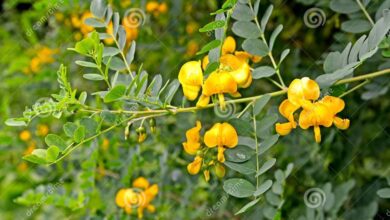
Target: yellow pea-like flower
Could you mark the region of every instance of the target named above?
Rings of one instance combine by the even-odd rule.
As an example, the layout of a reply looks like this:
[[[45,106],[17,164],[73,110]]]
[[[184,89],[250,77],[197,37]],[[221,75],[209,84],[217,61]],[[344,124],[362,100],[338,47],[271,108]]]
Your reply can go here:
[[[146,11],[149,12],[153,12],[157,10],[158,10],[159,7],[159,3],[156,1],[149,1],[146,5]]]
[[[262,58],[261,56],[258,56],[247,53],[249,52],[241,51],[237,51],[233,54],[237,57],[243,60],[248,61],[250,59],[253,63],[257,63],[261,62]]]
[[[314,128],[314,133],[316,142],[320,144],[321,140],[320,126],[329,127],[332,125],[334,116],[327,106],[320,102],[317,102],[313,104],[313,106],[309,109],[303,109],[300,114],[299,119],[299,124],[302,129],[308,129],[308,128],[313,126]]]
[[[216,71],[212,73],[209,76],[206,80],[203,86],[202,96],[200,98],[196,106],[203,107],[209,103],[210,97],[210,96],[214,95],[218,95],[219,101],[222,109],[225,109],[226,106],[224,97],[224,93],[236,94],[237,92],[237,84],[233,77],[227,72],[225,71]]]
[[[186,98],[192,101],[196,99],[201,88],[203,83],[203,73],[200,61],[191,61],[186,63],[181,67],[178,78],[182,86],[184,95]]]
[[[218,147],[218,153],[217,157],[219,162],[224,163],[225,159],[224,155],[225,147],[229,148],[233,148],[237,146],[238,142],[238,136],[236,131],[234,127],[228,123],[215,123],[212,128],[206,132],[204,137],[204,141],[207,147],[211,148]]]
[[[187,169],[188,173],[192,175],[194,175],[198,174],[201,168],[203,160],[203,158],[199,156],[196,156],[193,162],[189,164],[188,163]]]
[[[234,52],[236,49],[236,42],[234,38],[230,36],[227,36],[222,46],[222,53],[223,55],[231,53],[235,53]]]
[[[250,67],[246,60],[241,59],[234,55],[230,54],[223,55],[220,60],[221,68],[227,71],[232,75],[238,86],[242,88],[246,88],[249,87],[252,81],[252,76],[251,72]]]
[[[276,132],[280,135],[284,136],[290,133],[292,129],[296,128],[296,123],[294,117],[294,112],[298,110],[300,107],[293,104],[287,99],[281,103],[279,107],[279,111],[283,117],[284,115],[284,117],[290,121],[286,123],[277,123],[275,126]]]
[[[149,183],[147,179],[143,177],[139,177],[133,181],[133,187],[137,188],[146,189],[149,187]]]
[[[320,94],[320,90],[319,86],[315,81],[308,78],[309,77],[305,77],[301,79],[297,79],[293,80],[289,86],[288,91],[288,99],[292,104],[305,108],[310,108],[311,104],[313,104],[309,101],[317,100],[319,98]]]
[[[188,130],[186,133],[187,142],[184,142],[183,145],[184,149],[187,153],[191,155],[195,155],[200,148],[200,135],[199,133],[201,129],[201,123],[202,122],[198,121],[196,122],[196,126]]]
[[[86,19],[89,18],[93,17],[93,16],[91,12],[85,12],[81,17],[80,31],[85,35],[83,36],[85,36],[94,30],[94,28],[93,27],[86,24],[85,23]]]
[[[26,130],[22,131],[19,135],[19,137],[22,141],[26,141],[30,140],[32,135],[31,134],[28,130]]]
[[[350,124],[350,123],[349,119],[342,119],[336,116],[337,114],[343,110],[345,106],[345,102],[341,99],[337,97],[329,96],[325,96],[321,101],[324,105],[328,106],[328,108],[332,113],[334,115],[333,120],[334,125],[339,129],[344,130],[348,129]]]

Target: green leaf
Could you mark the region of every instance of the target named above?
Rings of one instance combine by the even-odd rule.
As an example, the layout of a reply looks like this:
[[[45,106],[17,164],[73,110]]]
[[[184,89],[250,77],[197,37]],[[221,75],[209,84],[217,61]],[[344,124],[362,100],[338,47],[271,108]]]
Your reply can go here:
[[[84,126],[80,126],[75,130],[74,135],[74,137],[73,138],[76,143],[79,143],[83,141],[85,137],[85,128]]]
[[[294,164],[293,163],[289,163],[286,169],[285,174],[286,179],[291,173],[294,167]]]
[[[276,71],[273,67],[267,66],[261,66],[256,68],[255,68],[252,73],[254,79],[259,79],[268,77],[273,76],[276,72]]]
[[[89,26],[91,26],[97,28],[101,28],[106,26],[104,22],[102,22],[98,19],[94,18],[89,18],[85,19],[84,23]]]
[[[253,108],[253,112],[255,116],[256,115],[260,114],[263,109],[265,106],[269,101],[271,97],[269,94],[266,94],[264,95],[255,101]]]
[[[251,9],[249,8],[247,4],[242,4],[238,3],[235,7],[232,16],[233,18],[239,21],[250,21],[254,19],[254,16]]]
[[[86,38],[76,43],[74,50],[78,53],[84,55],[89,55],[93,53],[95,47],[95,43],[94,40],[90,38]]]
[[[40,164],[46,164],[47,162],[46,160],[47,150],[43,149],[35,149],[32,153],[23,157],[23,159],[33,163]]]
[[[262,142],[260,143],[259,148],[259,153],[258,151],[259,155],[260,155],[264,153],[268,150],[278,141],[279,137],[279,135],[277,134],[272,136],[271,136],[266,139]]]
[[[339,13],[348,14],[356,12],[360,10],[359,5],[353,0],[331,0],[329,7],[334,11]]]
[[[266,194],[266,200],[272,205],[278,207],[282,202],[281,198],[277,195],[272,192],[273,191],[268,191]]]
[[[230,119],[229,122],[236,130],[239,136],[252,136],[253,133],[251,123],[245,120],[234,118],[232,119]]]
[[[109,91],[104,98],[104,102],[108,103],[111,102],[115,101],[121,98],[125,95],[126,90],[126,86],[120,84],[116,86]]]
[[[216,70],[217,70],[220,65],[220,63],[218,62],[212,62],[214,63],[210,63],[208,64],[204,73],[204,75],[206,75],[210,74]]]
[[[53,134],[48,134],[45,138],[45,142],[49,147],[54,146],[58,147],[61,151],[62,151],[67,148],[67,144],[66,143],[60,136]]]
[[[104,77],[102,75],[98,74],[91,73],[89,74],[85,74],[84,73],[83,78],[94,81],[99,81],[104,80]]]
[[[91,136],[97,133],[98,124],[94,119],[87,117],[80,119],[80,125],[84,126],[85,128],[85,132],[87,137]]]
[[[27,121],[25,118],[9,118],[11,119],[7,119],[5,123],[8,126],[16,127],[21,126],[27,126],[26,120]]]
[[[273,5],[270,5],[267,9],[263,16],[261,20],[261,28],[263,32],[265,32],[266,26],[272,13],[273,9]]]
[[[285,180],[285,176],[283,171],[279,170],[278,170],[274,173],[275,177],[275,180],[276,178],[277,182],[281,183]]]
[[[245,146],[236,146],[235,148],[227,149],[225,152],[225,156],[227,161],[236,162],[241,163],[239,162],[244,162],[250,159],[253,155],[254,154],[252,149]]]
[[[253,160],[248,160],[248,161],[241,163],[236,163],[228,161],[225,161],[224,164],[231,169],[235,170],[236,171],[245,175],[248,175],[253,174],[257,171],[253,168],[255,167],[255,162],[254,164]]]
[[[370,30],[372,26],[371,25],[367,20],[361,19],[353,19],[355,20],[350,20],[346,21],[341,24],[341,29],[346,32],[353,33],[361,33],[366,32]]]
[[[277,159],[273,158],[269,160],[264,163],[256,174],[255,178],[256,177],[257,177],[265,173],[266,172],[275,165],[276,161],[276,160]]]
[[[246,52],[247,52],[253,55],[264,56],[265,56],[268,54],[269,50],[267,46],[266,46],[264,42],[258,39],[247,39],[243,42],[242,47]]]
[[[272,192],[278,195],[282,195],[283,193],[283,187],[281,183],[279,182],[275,182],[272,186]]]
[[[258,198],[258,199],[252,201],[248,203],[237,212],[234,214],[237,215],[241,214],[245,212],[250,208],[257,204],[261,199],[262,198]]]
[[[257,136],[261,138],[263,138],[265,135],[271,128],[274,129],[274,126],[278,119],[278,114],[270,114],[264,117],[264,118],[257,122]]]
[[[244,198],[252,196],[255,191],[255,188],[252,183],[244,179],[236,178],[231,178],[233,179],[229,179],[224,182],[223,187],[224,191],[230,195],[235,197],[238,198]]]
[[[93,0],[91,3],[90,7],[90,11],[91,11],[93,15],[99,18],[103,18],[106,10],[106,6],[105,5],[104,0]]]
[[[103,59],[103,63],[107,65],[108,65],[109,60],[110,61],[109,65],[109,69],[117,71],[121,71],[126,69],[126,66],[122,59],[121,59],[118,57],[106,57]]]
[[[221,41],[219,40],[214,40],[210,42],[201,49],[196,55],[198,55],[206,53],[215,48],[219,47],[221,45]]]
[[[112,47],[104,47],[103,53],[103,57],[111,57],[116,55],[120,53],[120,50],[118,48]]]
[[[269,49],[271,51],[272,51],[275,41],[277,37],[283,29],[283,25],[278,25],[278,26],[272,33],[270,38]]]
[[[273,181],[271,180],[267,180],[259,186],[256,190],[253,195],[256,197],[261,195],[263,194],[271,188]]]
[[[223,28],[225,25],[225,21],[221,20],[217,20],[219,21],[214,21],[205,25],[205,26],[199,29],[199,32],[207,32],[212,31],[219,28]]]
[[[63,129],[66,135],[67,136],[73,138],[75,130],[76,130],[78,126],[74,123],[72,122],[68,122],[64,124]]]
[[[167,89],[167,91],[164,95],[163,100],[165,104],[170,104],[174,96],[178,90],[178,89],[180,86],[180,84],[178,80],[175,80],[171,82]]]
[[[57,158],[60,152],[60,149],[59,148],[55,146],[52,146],[47,149],[46,160],[48,162],[54,162]]]
[[[261,33],[259,29],[257,27],[253,22],[243,21],[238,21],[233,24],[232,29],[233,33],[234,33],[238,36],[249,39],[255,39],[260,37]]]
[[[378,189],[377,193],[379,197],[384,198],[390,198],[390,188],[384,188],[379,190]]]
[[[94,63],[86,61],[76,61],[75,63],[78,65],[85,67],[92,68],[98,68],[98,66]]]

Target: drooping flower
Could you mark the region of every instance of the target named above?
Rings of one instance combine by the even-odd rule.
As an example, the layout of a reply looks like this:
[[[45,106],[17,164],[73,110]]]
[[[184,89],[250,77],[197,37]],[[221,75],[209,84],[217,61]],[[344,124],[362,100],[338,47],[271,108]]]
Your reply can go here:
[[[196,126],[188,130],[186,133],[187,142],[184,142],[183,145],[185,152],[191,155],[195,155],[200,148],[201,145],[200,140],[200,135],[199,133],[201,129],[201,123],[202,122],[198,121],[196,122]]]
[[[343,110],[345,106],[345,102],[341,99],[337,97],[330,96],[326,96],[320,101],[329,108],[327,109],[332,112],[333,118],[333,124],[339,129],[344,130],[349,128],[350,123],[349,119],[342,119],[338,117],[337,118],[337,114]]]
[[[236,42],[234,38],[230,36],[227,36],[222,46],[222,53],[223,55],[228,54],[234,53],[234,52],[236,49]]]
[[[201,62],[199,61],[191,61],[186,63],[181,67],[178,78],[182,86],[184,95],[187,99],[192,100],[190,101],[195,100],[198,96],[198,94],[203,83],[203,72],[201,66]]]
[[[206,80],[203,86],[202,94],[197,104],[198,107],[203,107],[207,105],[210,101],[210,97],[213,95],[218,95],[219,102],[221,107],[221,109],[225,109],[226,105],[225,101],[224,94],[225,93],[231,94],[232,96],[236,96],[238,95],[237,90],[237,84],[233,77],[227,72],[225,71],[216,71],[212,73],[209,76]]]
[[[202,166],[203,158],[199,156],[196,156],[193,162],[187,165],[187,169],[188,173],[192,174],[190,175],[194,175],[198,174]]]
[[[283,117],[284,116],[287,120],[288,119],[289,122],[285,123],[277,123],[276,125],[276,129],[277,133],[283,136],[289,134],[293,128],[296,128],[296,123],[294,117],[294,112],[299,109],[299,106],[293,104],[287,99],[281,103],[279,107],[279,111]]]
[[[306,77],[300,79],[295,79],[290,85],[288,89],[288,99],[284,100],[279,107],[280,113],[290,122],[284,123],[277,123],[275,126],[276,132],[281,135],[286,135],[290,133],[293,128],[296,128],[296,124],[294,114],[298,109],[303,108],[299,115],[299,126],[303,129],[314,128],[314,134],[316,142],[321,142],[321,135],[320,126],[329,127],[333,124],[338,128],[344,130],[348,128],[350,123],[349,119],[342,119],[336,116],[340,112],[344,109],[345,105],[344,101],[338,97],[326,96],[320,100],[318,100],[320,93],[320,89],[318,84],[313,80]]]
[[[226,149],[225,147],[229,148],[233,148],[237,146],[238,142],[238,136],[236,131],[234,127],[230,124],[225,122],[226,123],[218,123],[214,124],[212,128],[206,132],[204,137],[204,141],[207,147],[211,148],[218,147],[218,153],[217,157],[218,161],[222,163],[225,161],[224,152]]]
[[[120,207],[124,209],[126,213],[131,214],[133,209],[137,208],[137,214],[139,219],[143,218],[143,212],[145,208],[151,213],[155,212],[155,207],[151,203],[152,201],[158,193],[158,185],[156,184],[151,185],[145,177],[139,177],[133,181],[133,188],[128,188],[120,189],[116,195],[115,200],[116,204]]]

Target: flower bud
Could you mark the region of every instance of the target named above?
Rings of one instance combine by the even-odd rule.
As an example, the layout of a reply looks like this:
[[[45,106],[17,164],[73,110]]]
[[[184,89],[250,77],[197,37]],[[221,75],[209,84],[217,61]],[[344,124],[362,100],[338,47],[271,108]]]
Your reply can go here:
[[[226,170],[225,172],[225,168],[221,163],[217,163],[215,166],[215,171],[216,175],[220,178],[223,178],[225,176]]]
[[[140,143],[144,142],[147,137],[146,130],[143,126],[142,126],[138,128],[137,127],[136,132],[138,136],[138,142]]]
[[[153,118],[152,118],[149,120],[150,130],[153,134],[154,133],[156,132],[156,120]]]

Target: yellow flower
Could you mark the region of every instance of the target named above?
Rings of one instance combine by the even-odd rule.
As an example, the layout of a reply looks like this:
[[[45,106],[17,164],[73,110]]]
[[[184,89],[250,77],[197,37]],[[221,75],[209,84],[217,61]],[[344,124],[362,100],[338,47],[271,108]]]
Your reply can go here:
[[[199,28],[199,27],[198,23],[191,21],[193,22],[189,22],[186,26],[186,32],[191,35],[195,33]]]
[[[84,36],[86,36],[91,32],[95,29],[94,28],[86,24],[85,23],[85,22],[87,18],[91,18],[93,17],[92,13],[88,11],[89,12],[85,12],[81,17],[81,23],[79,27],[80,27],[80,31],[82,32]]]
[[[159,12],[164,14],[165,13],[167,12],[168,8],[167,4],[164,2],[160,4],[158,8],[158,10]]]
[[[33,141],[31,141],[28,146],[26,150],[25,150],[23,154],[26,155],[30,155],[36,148],[36,143]]]
[[[186,133],[187,142],[184,142],[183,145],[184,149],[187,153],[191,155],[195,155],[199,149],[201,144],[200,143],[200,135],[199,133],[201,129],[201,122],[199,121],[197,121],[195,127],[188,130]]]
[[[131,214],[133,208],[137,208],[138,219],[141,219],[143,216],[143,212],[145,208],[151,213],[155,212],[155,207],[150,204],[155,197],[158,193],[158,185],[156,184],[151,185],[145,177],[139,177],[133,181],[133,188],[129,188],[121,189],[117,192],[115,199],[116,204],[120,207],[124,209],[126,213]]]
[[[186,63],[181,67],[178,78],[182,86],[184,95],[188,100],[195,100],[197,97],[203,82],[203,72],[202,70],[200,61],[191,61]]]
[[[196,156],[193,162],[187,165],[187,170],[189,174],[194,175],[198,174],[201,168],[203,160],[203,158],[199,156]]]
[[[31,133],[27,130],[23,130],[19,135],[19,137],[21,140],[26,142],[27,141],[31,139]]]
[[[153,12],[157,10],[158,10],[159,7],[159,3],[156,1],[149,1],[146,5],[146,11],[149,12]]]
[[[222,46],[222,53],[223,55],[231,53],[235,53],[234,52],[236,49],[236,42],[234,38],[230,36],[227,36]]]
[[[305,108],[310,108],[312,104],[311,101],[317,100],[319,98],[320,94],[320,90],[319,86],[315,81],[308,78],[309,77],[305,77],[301,79],[297,79],[293,80],[289,86],[288,91],[288,99],[292,104]]]
[[[109,139],[105,138],[103,140],[102,147],[104,151],[107,151],[110,145],[110,143]]]
[[[215,123],[212,128],[206,132],[204,137],[204,141],[207,147],[211,148],[216,147],[218,147],[218,154],[217,158],[222,164],[225,160],[224,154],[225,148],[225,147],[230,148],[235,148],[238,143],[238,136],[236,131],[234,127],[228,123]]]
[[[345,105],[345,102],[341,99],[337,97],[329,96],[325,96],[321,101],[322,103],[328,107],[329,111],[331,111],[333,116],[333,122],[335,126],[339,129],[344,130],[349,128],[350,123],[349,119],[342,119],[336,116],[336,114],[340,112],[344,109]]]
[[[49,131],[49,127],[48,126],[43,124],[39,124],[37,127],[37,135],[40,136],[45,136],[47,135]]]
[[[126,34],[127,39],[127,43],[130,44],[133,40],[137,39],[138,35],[138,27],[137,29],[136,25],[132,24],[130,15],[129,17],[123,19],[122,24],[124,26]]]
[[[227,54],[223,56],[220,58],[221,67],[219,67],[229,72],[233,77],[239,87],[245,88],[249,87],[252,81],[252,76],[249,64],[244,60],[237,57],[231,54]]]
[[[205,70],[206,70],[207,66],[209,63],[209,58],[207,54],[202,60],[202,69]]]
[[[329,127],[332,125],[334,116],[327,106],[320,102],[315,102],[311,108],[305,109],[302,110],[299,117],[299,124],[302,129],[308,129],[308,128],[313,126],[314,127],[314,131],[315,139],[317,143],[321,142],[321,139],[320,126]]]
[[[187,48],[186,55],[190,57],[194,56],[199,49],[199,46],[197,42],[195,41],[190,41],[187,46]]]
[[[249,52],[241,51],[237,51],[233,54],[237,57],[243,60],[247,61],[249,58],[253,63],[257,63],[261,62],[262,58],[261,56],[257,56],[247,53]]]
[[[296,123],[294,117],[294,112],[299,109],[299,106],[297,106],[293,104],[287,99],[283,101],[279,107],[279,111],[283,117],[284,115],[284,117],[290,121],[286,123],[277,123],[275,127],[278,134],[283,136],[289,134],[293,128],[296,128]]]
[[[210,96],[214,95],[218,95],[219,100],[221,108],[221,109],[225,109],[226,105],[225,102],[224,93],[228,93],[234,96],[238,95],[237,94],[237,84],[232,75],[225,71],[214,71],[206,80],[203,86],[202,96],[199,99],[197,106],[202,107],[206,106],[209,102],[210,100]]]

